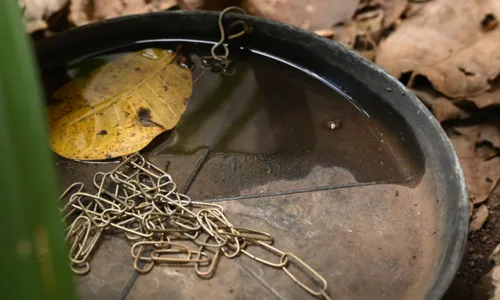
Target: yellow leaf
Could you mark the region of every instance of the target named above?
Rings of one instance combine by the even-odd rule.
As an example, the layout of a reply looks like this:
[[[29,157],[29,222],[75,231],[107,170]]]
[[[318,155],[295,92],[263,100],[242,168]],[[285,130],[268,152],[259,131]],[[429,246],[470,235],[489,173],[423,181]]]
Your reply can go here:
[[[49,107],[50,143],[53,151],[65,158],[87,160],[97,160],[116,157],[136,152],[140,150],[159,134],[174,127],[185,110],[192,91],[192,76],[190,71],[174,63],[176,54],[170,50],[149,49],[128,54],[111,61],[88,75],[77,78],[65,85],[53,95],[57,102]]]

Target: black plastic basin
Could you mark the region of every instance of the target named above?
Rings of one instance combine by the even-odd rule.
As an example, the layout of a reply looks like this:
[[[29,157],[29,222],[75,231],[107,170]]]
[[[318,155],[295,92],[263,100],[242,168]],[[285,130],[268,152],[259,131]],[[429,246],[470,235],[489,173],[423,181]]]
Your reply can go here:
[[[432,115],[407,88],[375,65],[334,42],[290,26],[253,17],[229,14],[224,21],[243,20],[253,28],[252,32],[229,42],[237,73],[230,78],[208,73],[195,83],[188,109],[175,129],[152,143],[145,151],[152,161],[162,165],[168,160],[173,178],[192,199],[218,202],[226,208],[234,223],[264,230],[276,236],[276,245],[303,258],[329,281],[328,292],[333,299],[437,299],[443,295],[454,276],[461,260],[468,230],[468,200],[461,168],[448,138]],[[133,270],[128,244],[119,236],[103,241],[91,263],[92,269],[89,275],[77,279],[82,298],[173,299],[191,299],[203,297],[211,299],[307,299],[308,295],[280,270],[269,268],[244,257],[222,262],[216,275],[210,280],[199,280],[190,268],[157,267],[147,275],[137,275]],[[210,46],[220,39],[215,12],[165,12],[113,19],[77,28],[41,41],[37,46],[37,54],[48,97],[61,83],[55,79],[65,72],[68,65],[87,58],[149,46],[168,47],[183,42],[191,50],[209,53]],[[94,171],[106,169],[106,165],[74,162],[58,157],[62,187],[78,180],[90,181]],[[333,130],[327,127],[337,119],[342,126]],[[164,138],[177,144],[164,143]]]

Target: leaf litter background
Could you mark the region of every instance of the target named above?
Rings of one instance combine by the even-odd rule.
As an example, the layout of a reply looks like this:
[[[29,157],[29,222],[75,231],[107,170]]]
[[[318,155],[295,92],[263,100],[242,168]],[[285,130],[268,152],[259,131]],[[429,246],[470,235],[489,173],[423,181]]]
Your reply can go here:
[[[111,0],[107,1],[89,0],[18,0],[22,8],[26,29],[34,39],[40,39],[72,27],[119,16],[172,9],[201,9],[220,10],[228,6],[237,5],[246,9],[248,13],[288,23],[337,41],[378,64],[409,87],[432,112],[448,134],[456,150],[463,168],[469,190],[471,223],[467,252],[458,275],[447,296],[451,299],[500,299],[500,265],[495,267],[494,258],[500,255],[500,212],[500,153],[500,29],[495,18],[500,18],[500,1],[496,0],[239,0]]]

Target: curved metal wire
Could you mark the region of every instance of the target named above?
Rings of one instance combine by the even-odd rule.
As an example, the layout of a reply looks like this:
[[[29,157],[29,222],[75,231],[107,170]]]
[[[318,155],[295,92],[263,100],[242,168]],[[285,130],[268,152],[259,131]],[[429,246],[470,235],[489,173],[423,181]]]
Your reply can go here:
[[[238,20],[234,22],[228,26],[228,32],[235,28],[237,26],[242,26],[242,30],[236,33],[231,34],[226,38],[226,33],[222,22],[225,15],[230,12],[239,12],[245,15],[247,13],[241,7],[232,6],[223,10],[220,14],[218,21],[218,25],[220,33],[220,39],[211,49],[211,53],[213,58],[220,61],[227,60],[229,55],[229,49],[225,43],[227,40],[231,40],[242,36],[247,33],[251,31],[251,27],[247,23],[242,20]],[[222,47],[224,51],[224,55],[217,55],[216,51],[218,47]]]
[[[133,243],[130,250],[134,268],[141,274],[149,273],[156,265],[180,264],[192,266],[197,276],[205,279],[214,276],[221,256],[231,259],[245,255],[266,266],[283,270],[295,283],[313,296],[329,299],[326,280],[314,269],[293,253],[283,251],[273,246],[274,239],[269,233],[232,224],[227,217],[222,206],[215,204],[193,201],[186,195],[179,193],[176,185],[171,176],[145,159],[138,153],[125,158],[115,169],[108,173],[96,173],[93,178],[93,185],[97,191],[94,195],[86,192],[83,182],[72,183],[60,196],[63,207],[61,211],[67,224],[66,239],[69,244],[69,255],[70,267],[76,275],[84,275],[91,271],[91,259],[103,237],[108,234],[123,233],[127,239]],[[291,260],[303,270],[302,278],[309,276],[312,282],[320,282],[320,288],[310,287],[291,273],[289,266]],[[274,261],[254,254],[250,248],[264,250],[276,256]],[[194,249],[185,244],[189,242],[193,243]]]

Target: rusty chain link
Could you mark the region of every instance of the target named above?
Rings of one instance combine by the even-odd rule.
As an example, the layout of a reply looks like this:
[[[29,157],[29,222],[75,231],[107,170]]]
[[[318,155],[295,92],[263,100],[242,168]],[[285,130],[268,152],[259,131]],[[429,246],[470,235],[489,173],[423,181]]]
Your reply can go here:
[[[290,278],[311,295],[328,299],[326,280],[309,265],[292,253],[279,250],[273,246],[274,238],[268,233],[243,227],[235,227],[225,215],[223,207],[216,204],[193,201],[186,195],[177,192],[177,187],[170,175],[148,161],[138,153],[124,158],[116,168],[107,173],[98,172],[94,175],[93,184],[97,192],[93,194],[84,191],[85,187],[82,182],[77,182],[69,186],[60,197],[63,220],[67,223],[66,238],[69,245],[69,259],[71,268],[75,274],[83,275],[91,271],[91,259],[104,236],[122,233],[130,241],[134,243],[131,248],[134,269],[143,274],[150,272],[155,265],[176,264],[191,265],[198,276],[205,279],[213,276],[221,257],[234,258],[243,254],[267,266],[283,270]],[[314,289],[301,282],[289,269],[292,259],[302,272],[318,283],[319,287]],[[252,254],[248,249],[259,247],[277,257],[273,262]],[[208,249],[214,254],[209,254]]]

